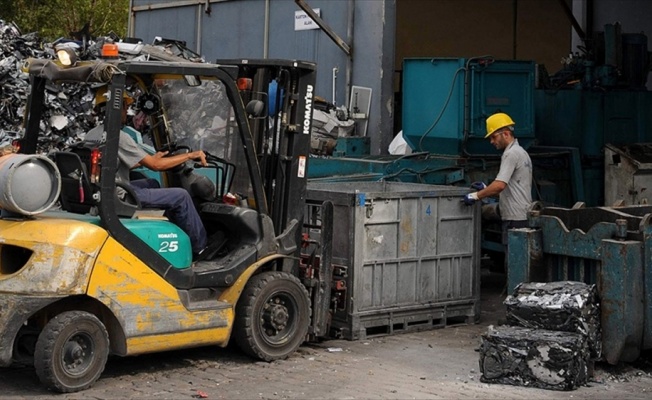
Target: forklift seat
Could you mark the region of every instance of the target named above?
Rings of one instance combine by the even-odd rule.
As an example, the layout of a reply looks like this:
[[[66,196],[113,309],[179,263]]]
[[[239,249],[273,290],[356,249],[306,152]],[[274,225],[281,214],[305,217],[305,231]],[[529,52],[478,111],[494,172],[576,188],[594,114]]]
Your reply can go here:
[[[54,153],[52,157],[61,174],[61,181],[60,202],[62,209],[73,213],[84,214],[91,212],[91,209],[96,205],[92,195],[92,190],[86,167],[82,162],[79,156],[73,152],[59,151]]]
[[[59,151],[54,153],[52,157],[60,172],[61,176],[61,190],[59,199],[63,210],[78,214],[97,213],[97,203],[93,196],[93,191],[89,178],[86,165],[78,154],[74,152],[64,151]],[[118,196],[118,191],[116,191],[116,214],[121,217],[132,217],[137,210],[142,208],[132,188],[128,185],[120,183],[115,183],[121,190],[122,196]]]

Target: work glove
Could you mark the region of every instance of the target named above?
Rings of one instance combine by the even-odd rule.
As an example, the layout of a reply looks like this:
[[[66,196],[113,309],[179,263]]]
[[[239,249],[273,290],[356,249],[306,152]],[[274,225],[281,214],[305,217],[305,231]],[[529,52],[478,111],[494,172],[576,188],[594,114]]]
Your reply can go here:
[[[471,184],[470,187],[475,190],[478,191],[485,189],[487,187],[486,184],[480,181],[476,181]]]
[[[473,205],[478,199],[477,193],[473,192],[475,193],[470,193],[465,195],[461,201],[466,205],[469,206]]]

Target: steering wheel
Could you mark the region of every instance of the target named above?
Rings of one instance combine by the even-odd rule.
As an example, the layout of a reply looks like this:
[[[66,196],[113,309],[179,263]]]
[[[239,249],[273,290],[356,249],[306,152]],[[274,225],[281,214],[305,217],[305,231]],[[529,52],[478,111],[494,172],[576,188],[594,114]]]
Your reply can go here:
[[[177,145],[176,142],[171,142],[163,145],[158,151],[163,152],[167,151],[169,153],[165,157],[173,156],[179,154],[183,154],[192,152],[192,150],[189,146],[185,145]],[[177,166],[170,169],[169,171],[176,173],[182,172],[187,168],[186,163],[182,163]]]

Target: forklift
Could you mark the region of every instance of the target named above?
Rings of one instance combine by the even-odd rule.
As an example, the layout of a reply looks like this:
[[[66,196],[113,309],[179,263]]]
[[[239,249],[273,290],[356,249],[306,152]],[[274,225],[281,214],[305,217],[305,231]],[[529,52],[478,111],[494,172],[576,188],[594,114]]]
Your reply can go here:
[[[100,143],[82,143],[47,153],[59,172],[51,177],[59,193],[55,205],[38,214],[3,209],[0,219],[0,366],[8,367],[14,363],[33,363],[38,378],[50,391],[75,392],[88,388],[100,377],[109,356],[128,356],[203,346],[226,347],[231,339],[249,356],[266,361],[288,358],[304,341],[324,337],[328,334],[331,275],[332,204],[321,205],[319,226],[305,227],[307,169],[316,65],[308,62],[288,60],[232,60],[222,64],[106,59],[76,62],[69,57],[56,60],[29,59],[24,67],[32,82],[19,154],[38,155],[44,150],[39,128],[48,91],[55,85],[78,85],[92,92],[100,86],[108,98],[102,117],[106,135]],[[206,155],[208,166],[190,163],[149,176],[163,187],[183,187],[190,192],[209,237],[209,256],[194,261],[188,235],[164,216],[162,210],[144,209],[128,185],[116,182],[120,130],[128,132],[143,146],[173,154],[201,149]],[[134,111],[139,117],[138,129],[121,124],[121,109],[126,98],[132,98]],[[310,240],[309,233],[318,230],[319,240]]]

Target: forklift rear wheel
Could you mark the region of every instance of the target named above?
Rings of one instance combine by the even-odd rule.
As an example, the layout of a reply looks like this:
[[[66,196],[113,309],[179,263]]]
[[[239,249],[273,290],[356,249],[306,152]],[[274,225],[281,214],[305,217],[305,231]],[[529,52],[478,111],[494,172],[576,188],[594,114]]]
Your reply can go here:
[[[236,318],[234,328],[235,339],[240,348],[250,356],[266,361],[270,361],[287,358],[302,344],[306,336],[310,319],[310,305],[308,292],[297,278],[287,273],[281,272],[265,272],[251,278],[241,296],[236,309]]]
[[[106,329],[100,320],[91,313],[79,311],[69,311],[58,315],[47,323],[37,340],[34,357],[35,370],[41,382],[50,389],[65,393],[83,390],[91,386],[99,377],[103,371],[108,357],[109,349],[109,337]]]

